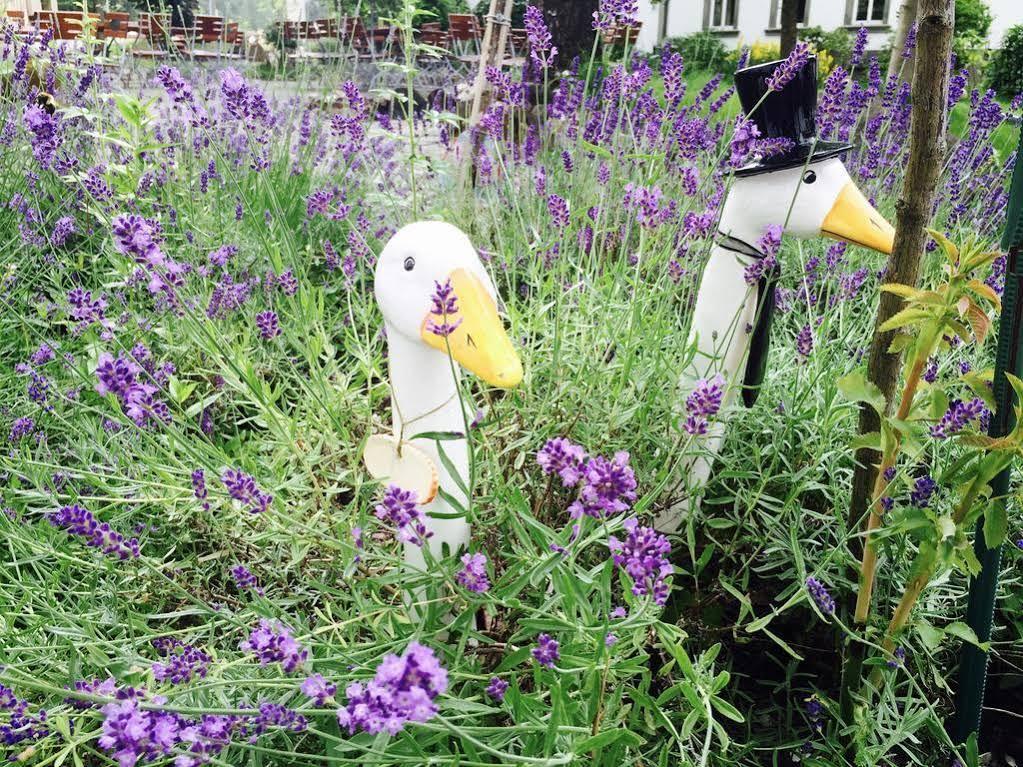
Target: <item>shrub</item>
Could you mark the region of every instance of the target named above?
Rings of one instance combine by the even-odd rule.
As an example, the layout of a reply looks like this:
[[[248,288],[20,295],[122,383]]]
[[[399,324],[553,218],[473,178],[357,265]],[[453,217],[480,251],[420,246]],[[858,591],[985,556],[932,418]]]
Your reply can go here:
[[[709,32],[698,32],[682,37],[673,38],[669,40],[670,45],[682,55],[688,71],[703,71],[707,70],[715,72],[722,71],[727,55],[725,46],[717,36]]]
[[[833,63],[844,67],[848,69],[854,43],[854,37],[847,29],[841,28],[829,31],[825,31],[819,26],[805,28],[799,32],[799,38],[807,42],[818,52],[826,51],[833,58]]]
[[[988,37],[992,20],[991,14],[984,0],[956,0],[955,9],[955,28],[953,42],[953,49],[960,67],[965,67],[974,73],[983,71],[986,67],[989,56]]]
[[[1023,25],[1017,25],[1008,30],[1000,48],[993,55],[989,68],[989,85],[997,91],[1002,97],[1012,97],[1023,91]]]

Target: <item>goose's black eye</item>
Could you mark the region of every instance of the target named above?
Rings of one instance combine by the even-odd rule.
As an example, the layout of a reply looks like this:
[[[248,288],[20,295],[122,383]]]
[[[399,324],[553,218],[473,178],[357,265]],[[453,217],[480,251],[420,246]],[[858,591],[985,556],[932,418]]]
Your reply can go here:
[[[811,184],[815,182],[817,178],[815,172],[811,170],[806,172],[803,178],[803,182],[807,184]]]
[[[404,262],[404,267],[405,271],[412,271],[415,265],[415,260],[411,257],[407,257]]]

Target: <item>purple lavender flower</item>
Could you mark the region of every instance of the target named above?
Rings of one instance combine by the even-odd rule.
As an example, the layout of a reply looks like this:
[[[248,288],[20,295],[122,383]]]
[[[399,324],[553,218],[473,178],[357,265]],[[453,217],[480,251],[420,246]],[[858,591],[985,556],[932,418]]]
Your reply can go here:
[[[270,340],[281,334],[278,316],[274,311],[269,310],[263,312],[257,313],[255,319],[260,337],[266,340]]]
[[[984,429],[990,417],[990,412],[981,398],[975,398],[967,403],[957,399],[951,401],[946,412],[936,424],[932,425],[930,432],[931,436],[937,439],[945,439],[958,433],[975,421]]]
[[[225,244],[215,250],[210,252],[207,257],[210,264],[221,268],[226,267],[231,260],[238,254],[239,250],[238,246],[229,244]]]
[[[559,643],[546,633],[541,633],[537,638],[537,646],[532,649],[531,653],[535,660],[542,666],[549,668],[553,668],[555,664],[560,658],[559,647]]]
[[[868,31],[866,26],[862,24],[857,31],[856,38],[850,58],[850,66],[855,67],[861,63],[868,39]]]
[[[436,698],[447,690],[448,682],[447,673],[431,649],[413,641],[401,656],[388,654],[378,666],[373,680],[367,683],[355,682],[346,687],[347,704],[337,711],[338,724],[352,734],[359,730],[374,734],[385,732],[394,736],[411,722],[426,722],[438,712]]]
[[[50,515],[49,520],[53,526],[63,528],[70,534],[84,537],[88,546],[96,548],[108,555],[113,555],[122,560],[137,558],[140,554],[139,543],[136,538],[125,539],[123,535],[113,530],[107,522],[98,522],[93,513],[76,504],[59,508],[56,512]]]
[[[455,578],[459,585],[473,592],[483,593],[489,590],[490,584],[486,567],[487,560],[485,555],[478,553],[474,554],[466,553],[461,558],[463,568],[456,574]]]
[[[42,168],[49,169],[54,163],[60,142],[59,134],[60,122],[60,113],[49,114],[46,110],[34,104],[26,109],[24,117],[25,126],[30,131],[33,156]]]
[[[594,30],[607,32],[621,26],[632,27],[639,25],[638,14],[638,0],[600,0],[598,10],[594,12],[592,25]]]
[[[494,675],[491,679],[488,685],[485,689],[485,693],[497,702],[503,702],[506,693],[510,683]]]
[[[308,651],[300,646],[292,635],[290,629],[279,622],[261,619],[257,627],[252,630],[249,637],[240,644],[240,650],[254,653],[262,666],[272,663],[280,663],[284,672],[291,673],[308,660]]]
[[[560,196],[555,194],[548,195],[547,207],[553,224],[557,229],[563,229],[568,226],[570,214],[568,202]]]
[[[557,53],[557,48],[552,45],[552,39],[541,10],[534,5],[527,5],[524,14],[524,26],[527,36],[530,58],[536,67],[540,69],[546,69],[552,65]]]
[[[670,545],[666,537],[657,533],[654,529],[640,526],[634,517],[623,522],[628,537],[623,541],[614,536],[609,536],[608,545],[615,565],[624,569],[634,582],[632,593],[637,596],[651,595],[655,604],[662,605],[666,602],[669,589],[666,579],[672,575],[673,567],[668,560]]]
[[[574,487],[582,477],[588,457],[583,448],[564,438],[551,438],[537,454],[537,462],[545,475],[557,474],[565,487]]]
[[[28,700],[18,698],[12,689],[0,684],[0,711],[7,713],[7,721],[0,725],[0,743],[10,747],[20,743],[39,740],[46,737],[49,733],[46,723],[47,719],[47,711],[40,708],[37,713],[31,713]],[[9,751],[9,757],[11,761],[18,761],[18,755],[13,751]]]
[[[766,83],[768,89],[772,91],[781,91],[799,72],[806,64],[809,59],[811,51],[807,42],[799,41],[787,57],[772,73]]]
[[[446,338],[458,328],[462,321],[461,316],[454,319],[458,313],[457,297],[449,278],[442,284],[435,281],[435,290],[432,296],[431,318],[427,322],[427,329],[433,334]],[[439,321],[432,318],[437,317]]]
[[[937,482],[927,474],[916,479],[910,497],[910,501],[913,506],[920,508],[925,508],[929,505],[931,497],[937,488]]]
[[[21,417],[16,419],[12,424],[9,435],[9,442],[14,443],[18,442],[24,437],[35,431],[36,425],[34,420],[30,417]]]
[[[805,362],[809,357],[813,349],[813,336],[810,324],[805,324],[801,329],[796,340],[796,350],[801,362]]]
[[[663,193],[659,187],[645,187],[630,183],[625,187],[623,199],[623,208],[635,211],[637,223],[646,228],[652,229],[671,220],[674,216],[675,208],[673,202],[662,207],[661,200]]]
[[[823,584],[813,577],[808,577],[806,581],[806,587],[810,595],[821,611],[822,612],[829,615],[834,613],[835,607],[835,603],[833,599],[827,591]]]
[[[569,507],[569,513],[574,520],[584,515],[599,519],[628,510],[635,499],[637,485],[634,473],[629,464],[629,454],[623,450],[615,454],[611,461],[601,456],[591,458],[584,469],[583,480],[578,499]]]
[[[328,680],[321,674],[316,673],[310,676],[303,681],[300,688],[302,693],[312,700],[318,706],[323,706],[332,701],[337,689],[336,685]]]
[[[165,661],[153,664],[152,671],[155,679],[159,681],[167,681],[174,685],[184,684],[196,677],[201,678],[206,677],[211,659],[209,655],[195,647],[170,637],[162,637],[152,640],[153,645],[159,655],[165,657]]]
[[[722,402],[725,386],[725,379],[721,374],[717,374],[714,378],[698,380],[693,391],[688,395],[686,403],[687,417],[683,427],[688,434],[695,435],[704,435],[707,431],[709,418],[714,416],[719,412]]]
[[[70,216],[63,216],[55,223],[50,235],[50,243],[55,247],[63,247],[67,242],[76,232],[76,223],[74,217]]]
[[[268,509],[273,500],[273,496],[260,490],[255,481],[252,477],[236,469],[228,469],[221,475],[221,480],[231,497],[249,507],[251,513],[263,513]]]
[[[380,504],[375,507],[375,516],[391,525],[397,530],[397,537],[400,541],[420,546],[424,545],[426,541],[433,533],[427,529],[423,520],[423,514],[418,505],[418,498],[414,491],[404,490],[396,485],[391,484],[386,490]]]
[[[894,658],[886,662],[887,667],[893,669],[904,664],[906,653],[905,649],[902,647],[897,647],[893,653]]]
[[[240,564],[231,568],[230,572],[236,586],[239,591],[248,590],[252,590],[262,595],[262,590],[259,586],[257,578],[248,568]]]
[[[619,641],[617,636],[613,632],[608,632],[605,636],[604,641],[605,647],[610,648],[614,646]]]
[[[914,21],[907,32],[902,51],[902,58],[906,60],[910,58],[916,46],[917,30],[917,23]]]
[[[201,467],[192,472],[191,479],[193,489],[193,493],[196,499],[202,502],[202,506],[205,511],[210,511],[210,504],[208,500],[208,491],[206,486],[204,470]]]

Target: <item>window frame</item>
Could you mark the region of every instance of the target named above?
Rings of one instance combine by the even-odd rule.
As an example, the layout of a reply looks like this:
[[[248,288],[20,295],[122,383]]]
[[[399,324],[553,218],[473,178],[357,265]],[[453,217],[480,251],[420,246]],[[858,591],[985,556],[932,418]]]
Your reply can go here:
[[[730,15],[726,12],[731,8],[731,14],[735,21],[731,24],[713,24],[714,7],[716,0],[705,0],[704,9],[703,27],[704,31],[717,32],[733,32],[738,29],[738,23],[740,4],[740,0],[721,0],[722,4],[722,17]]]
[[[874,27],[889,26],[888,18],[891,9],[889,0],[867,0],[867,9],[866,18],[862,19],[858,18],[858,0],[847,0],[846,13],[846,26],[869,26]],[[882,9],[882,19],[872,19],[873,12],[879,5]]]
[[[779,31],[781,27],[781,21],[780,17],[782,0],[771,0],[771,7],[768,27],[767,31],[774,32]],[[810,23],[812,0],[804,0],[804,18],[797,21],[797,28],[806,28]]]

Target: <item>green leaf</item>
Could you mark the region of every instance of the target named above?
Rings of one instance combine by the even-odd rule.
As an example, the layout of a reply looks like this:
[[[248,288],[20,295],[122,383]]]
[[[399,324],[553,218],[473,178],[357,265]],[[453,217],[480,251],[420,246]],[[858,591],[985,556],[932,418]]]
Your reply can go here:
[[[885,402],[883,394],[878,386],[866,378],[864,370],[861,368],[838,379],[837,384],[839,391],[845,399],[854,402],[865,402],[879,413],[884,412]]]
[[[857,450],[864,448],[876,451],[880,451],[881,440],[880,433],[876,431],[858,435],[850,441],[850,449]]]
[[[577,743],[572,747],[576,754],[583,754],[599,750],[608,745],[625,741],[624,746],[639,747],[644,741],[639,735],[619,726],[613,729],[604,730]]]
[[[983,643],[979,641],[974,630],[964,622],[956,621],[945,627],[945,633],[959,638],[985,652],[990,649],[990,644],[986,642]]]
[[[931,315],[929,311],[913,306],[901,310],[890,318],[878,328],[880,332],[887,332],[918,323],[923,320],[929,319]]]
[[[710,698],[712,706],[720,713],[729,719],[738,723],[743,723],[745,720],[744,716],[732,705],[726,701],[715,696]]]
[[[916,625],[917,632],[922,642],[926,648],[932,651],[938,649],[945,635],[944,631],[924,621],[919,621]]]
[[[1009,525],[1007,508],[1004,499],[996,498],[990,504],[985,512],[983,530],[985,542],[988,549],[998,548],[1005,540],[1008,534]]]

